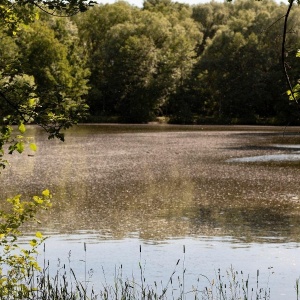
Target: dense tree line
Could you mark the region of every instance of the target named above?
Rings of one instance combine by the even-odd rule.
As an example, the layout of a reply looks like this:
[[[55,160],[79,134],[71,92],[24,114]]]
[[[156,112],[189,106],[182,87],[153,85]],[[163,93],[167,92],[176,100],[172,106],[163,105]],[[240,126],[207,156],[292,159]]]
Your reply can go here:
[[[95,5],[84,13],[70,18],[56,18],[40,12],[38,19],[33,24],[22,27],[17,37],[7,34],[6,29],[0,29],[1,40],[0,49],[0,86],[10,97],[19,103],[24,95],[32,94],[32,105],[39,105],[41,114],[45,109],[63,106],[68,113],[83,116],[86,112],[86,103],[90,106],[91,120],[111,120],[114,116],[118,121],[131,122],[148,122],[160,116],[167,117],[172,123],[277,124],[298,123],[298,112],[296,104],[288,99],[286,94],[287,88],[281,64],[281,48],[283,17],[286,13],[287,5],[267,0],[259,1],[237,0],[232,3],[225,3],[214,2],[192,6],[173,2],[169,0],[146,0],[142,8],[132,6],[125,2],[120,2],[110,5]],[[290,78],[295,86],[299,71],[295,49],[299,49],[299,8],[295,7],[289,19],[287,45],[291,50],[287,59]],[[7,68],[15,70],[16,74],[12,77],[4,76]]]

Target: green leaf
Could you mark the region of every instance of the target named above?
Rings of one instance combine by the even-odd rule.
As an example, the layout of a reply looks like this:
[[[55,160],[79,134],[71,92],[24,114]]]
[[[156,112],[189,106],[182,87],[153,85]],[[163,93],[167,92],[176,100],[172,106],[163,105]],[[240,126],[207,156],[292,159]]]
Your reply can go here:
[[[40,239],[44,238],[43,237],[42,233],[38,231],[36,233],[36,237]]]
[[[30,242],[30,244],[33,248],[34,247],[37,245],[37,240],[36,239],[32,239]]]
[[[34,143],[30,143],[30,145],[29,146],[32,151],[36,152],[37,150],[37,145]]]
[[[26,129],[24,124],[22,124],[24,123],[20,124],[18,128],[20,132],[21,133],[23,133],[21,134],[25,133]]]
[[[34,98],[32,98],[28,100],[28,103],[30,107],[33,107],[36,103],[36,99]]]
[[[24,143],[22,142],[18,142],[16,145],[16,150],[20,153],[22,153],[23,152],[25,147],[24,148]]]
[[[42,195],[46,197],[49,197],[50,196],[50,192],[47,188],[46,190],[42,191]]]

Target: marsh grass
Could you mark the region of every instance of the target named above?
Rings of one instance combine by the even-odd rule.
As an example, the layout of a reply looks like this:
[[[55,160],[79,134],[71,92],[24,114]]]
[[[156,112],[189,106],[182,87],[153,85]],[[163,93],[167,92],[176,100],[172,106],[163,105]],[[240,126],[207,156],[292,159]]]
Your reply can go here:
[[[81,299],[85,300],[106,299],[122,300],[131,299],[147,300],[158,299],[178,299],[182,300],[191,299],[214,300],[236,300],[240,299],[247,300],[271,299],[269,287],[261,288],[259,285],[259,271],[257,271],[255,282],[250,282],[249,274],[245,279],[243,272],[238,272],[231,268],[222,274],[221,270],[217,270],[213,279],[209,279],[206,275],[199,274],[193,286],[189,287],[186,277],[185,254],[185,245],[183,248],[183,257],[177,261],[171,274],[166,282],[159,282],[155,281],[151,284],[147,279],[145,269],[146,265],[142,260],[142,248],[140,245],[140,255],[138,264],[139,268],[139,272],[138,276],[129,278],[123,274],[123,266],[116,268],[112,284],[107,282],[105,271],[106,270],[102,269],[104,280],[96,285],[91,285],[91,280],[93,276],[93,270],[87,270],[87,261],[88,257],[87,253],[86,244],[84,244],[84,277],[84,281],[78,280],[71,264],[71,252],[69,252],[68,263],[63,265],[59,259],[54,271],[46,259],[45,248],[44,246],[44,257],[42,269],[30,277],[26,283],[29,287],[29,293],[23,295],[21,290],[17,293],[19,297],[15,298],[8,296],[4,297],[0,297],[1,300],[20,299],[45,300],[70,300]],[[297,288],[299,284],[299,279],[296,283]]]
[[[206,277],[209,283],[209,285],[205,287],[202,299],[217,300],[238,299],[242,299],[246,300],[251,299],[271,299],[270,293],[270,289],[267,287],[262,289],[259,285],[259,270],[257,270],[256,278],[256,282],[254,286],[250,287],[250,283],[249,274],[245,279],[243,272],[235,271],[232,267],[226,271],[226,278],[221,274],[221,270],[219,269],[214,280],[211,281]],[[269,272],[270,277],[271,272]]]

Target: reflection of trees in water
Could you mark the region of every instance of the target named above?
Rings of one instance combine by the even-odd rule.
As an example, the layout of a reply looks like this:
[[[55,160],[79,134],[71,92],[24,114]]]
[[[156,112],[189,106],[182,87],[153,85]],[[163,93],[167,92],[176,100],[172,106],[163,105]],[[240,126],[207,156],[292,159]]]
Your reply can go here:
[[[276,239],[282,241],[299,241],[300,227],[300,220],[299,216],[294,216],[287,210],[292,208],[287,205],[281,209],[276,208],[259,206],[255,207],[215,207],[199,206],[197,211],[191,219],[193,231],[200,232],[203,227],[211,229],[211,235],[215,231],[222,235],[230,235],[236,238],[250,242]]]
[[[110,193],[106,192],[100,197],[92,194],[92,186],[88,185],[84,186],[79,184],[77,187],[80,191],[80,195],[86,191],[86,197],[72,197],[67,201],[62,199],[57,199],[50,215],[45,215],[43,219],[43,223],[47,223],[47,230],[55,230],[58,223],[61,233],[66,233],[80,230],[84,228],[92,231],[96,231],[109,237],[118,238],[123,238],[129,235],[136,235],[143,239],[163,239],[174,236],[184,236],[189,234],[189,222],[187,218],[184,218],[184,212],[187,208],[191,209],[193,202],[193,184],[190,182],[184,182],[175,178],[174,180],[168,180],[168,186],[163,182],[155,181],[146,183],[140,182],[136,182],[129,185],[116,185],[112,187]],[[76,195],[76,186],[68,195]],[[71,206],[68,201],[72,201]]]
[[[124,238],[130,236],[137,236],[146,240],[160,240],[174,237],[197,236],[232,236],[247,242],[262,241],[268,237],[272,237],[276,239],[298,241],[300,234],[300,220],[294,208],[294,204],[288,201],[281,201],[258,199],[250,199],[243,195],[236,199],[234,195],[226,199],[222,197],[214,199],[206,198],[209,194],[199,192],[195,181],[183,181],[174,176],[172,181],[169,177],[167,186],[163,180],[152,180],[148,183],[136,181],[128,185],[122,185],[111,187],[110,192],[105,191],[101,197],[92,194],[93,186],[101,183],[79,184],[71,190],[71,185],[66,192],[72,197],[67,199],[56,199],[56,203],[50,215],[45,215],[44,222],[49,230],[59,229],[60,233],[69,233],[82,230],[96,232],[103,238]]]
[[[198,236],[232,236],[247,242],[262,241],[261,237],[271,237],[294,241],[299,240],[300,223],[295,206],[286,195],[282,200],[276,201],[274,197],[279,197],[275,187],[270,195],[274,194],[273,198],[266,200],[266,193],[260,197],[252,198],[253,195],[260,191],[254,182],[239,183],[230,181],[226,178],[222,180],[191,178],[182,178],[175,165],[173,167],[165,170],[164,175],[157,179],[155,175],[147,174],[148,181],[142,177],[140,181],[134,180],[121,184],[117,174],[110,184],[100,178],[93,180],[76,180],[76,185],[72,182],[64,182],[51,188],[56,191],[53,210],[42,216],[42,223],[47,231],[62,233],[87,232],[87,231],[99,233],[100,238],[124,238],[130,236],[137,236],[146,240],[161,240],[173,237]],[[61,177],[55,179],[62,180],[62,174],[71,179],[82,174],[74,174],[70,166],[62,166]],[[261,181],[262,192],[264,191],[265,184]]]
[[[117,131],[112,134],[104,134],[102,126],[99,134],[96,127],[83,126],[76,136],[68,136],[65,144],[51,141],[42,143],[38,153],[28,161],[14,157],[17,161],[5,175],[2,182],[7,191],[14,188],[13,195],[23,189],[28,195],[38,193],[47,186],[54,194],[54,206],[50,213],[44,214],[42,222],[47,230],[62,233],[68,233],[92,231],[107,238],[122,238],[134,235],[146,239],[165,239],[175,237],[198,236],[219,236],[228,235],[252,241],[261,236],[274,236],[295,241],[299,239],[299,187],[299,173],[296,167],[240,164],[229,164],[225,161],[230,157],[257,155],[273,150],[269,148],[244,148],[240,145],[270,144],[267,136],[238,135],[234,133],[216,131],[168,133],[133,133],[129,129],[124,133],[118,133],[117,126],[111,128]],[[21,170],[26,176],[20,180],[17,169]],[[15,177],[21,183],[15,187]]]

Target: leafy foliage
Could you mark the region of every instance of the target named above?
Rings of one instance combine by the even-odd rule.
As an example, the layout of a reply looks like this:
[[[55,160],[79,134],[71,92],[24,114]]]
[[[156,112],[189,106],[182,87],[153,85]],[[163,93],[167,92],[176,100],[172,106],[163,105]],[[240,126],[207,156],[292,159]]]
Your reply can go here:
[[[48,4],[37,1],[27,5],[18,0],[12,7],[16,18],[17,31],[13,33],[9,29],[10,24],[5,19],[0,21],[3,26],[0,31],[1,40],[4,41],[0,45],[0,118],[0,122],[3,126],[0,137],[0,167],[4,168],[7,162],[4,158],[4,144],[10,144],[8,153],[12,153],[16,150],[20,153],[24,151],[23,143],[18,136],[11,136],[11,125],[25,126],[29,123],[37,124],[44,128],[49,134],[49,138],[58,138],[63,140],[64,136],[61,131],[68,128],[87,116],[88,107],[83,98],[88,92],[87,79],[89,72],[85,65],[85,57],[76,37],[76,26],[70,21],[61,21],[42,12],[34,7],[51,7],[50,2]],[[83,10],[84,1],[78,2],[74,0],[70,6],[65,6],[67,2],[62,3],[60,11],[69,14],[78,10]],[[53,3],[52,12],[57,12],[60,1]],[[29,18],[33,14],[40,17],[33,22],[34,18]],[[18,14],[22,9],[22,17]]]
[[[0,246],[3,250],[0,256],[0,298],[11,299],[24,298],[29,294],[31,286],[30,283],[35,272],[41,270],[36,260],[37,248],[45,239],[40,232],[36,232],[35,237],[29,241],[28,247],[21,247],[18,240],[22,233],[20,227],[25,223],[31,220],[37,221],[36,214],[41,210],[46,210],[52,206],[50,200],[52,196],[48,190],[44,190],[41,196],[34,196],[31,201],[21,201],[21,194],[7,200],[10,206],[10,210],[0,210]]]
[[[79,12],[83,12],[87,10],[89,6],[93,5],[95,1],[79,0],[38,0],[28,1],[18,0],[14,1],[8,0],[0,0],[0,18],[2,25],[4,25],[10,34],[16,35],[20,28],[20,24],[28,24],[39,18],[38,11],[37,13],[36,8],[39,8],[39,10],[47,12],[48,14],[60,16],[70,16],[75,14]]]
[[[289,101],[285,94],[286,88],[281,62],[281,41],[283,21],[287,6],[270,1],[257,1],[237,0],[231,3],[220,3],[214,2],[192,6],[172,2],[168,0],[147,0],[142,9],[120,2],[110,5],[98,5],[92,8],[85,14],[77,16],[75,21],[78,26],[81,43],[86,47],[87,59],[91,72],[90,82],[92,87],[87,97],[94,115],[119,115],[124,122],[147,122],[156,116],[165,115],[169,116],[172,122],[189,123],[201,122],[206,119],[222,123],[268,123],[285,124],[291,120],[297,122],[295,105]],[[292,49],[298,49],[299,39],[297,28],[300,24],[297,16],[300,8],[294,7],[289,20],[289,31],[286,48],[290,49],[287,59],[291,81],[296,82],[298,75],[297,61]]]
[[[118,114],[124,122],[149,122],[153,117],[167,101],[169,96],[175,92],[177,86],[189,75],[195,60],[195,46],[202,36],[191,17],[192,10],[187,7],[167,2],[163,5],[164,8],[146,5],[143,11],[121,2],[112,5],[96,6],[85,14],[76,17],[81,41],[86,47],[88,51],[88,61],[91,71],[91,91],[88,100],[93,112],[97,114]]]
[[[294,101],[288,101],[281,63],[281,41],[283,21],[288,6],[270,1],[257,1],[237,0],[231,3],[221,3],[213,2],[191,6],[166,0],[147,0],[141,9],[120,1],[111,5],[94,5],[83,14],[70,18],[55,18],[35,9],[40,6],[43,10],[52,9],[52,14],[71,15],[77,11],[87,9],[91,3],[84,1],[85,7],[81,9],[80,3],[43,2],[35,1],[29,4],[16,5],[11,13],[24,18],[18,22],[18,29],[13,33],[8,22],[0,32],[1,41],[0,52],[1,116],[13,115],[12,111],[21,111],[26,118],[18,118],[25,123],[29,120],[40,124],[48,130],[51,137],[62,138],[59,130],[66,128],[86,115],[87,108],[84,98],[91,108],[92,115],[100,116],[119,116],[119,121],[132,122],[147,122],[160,115],[170,116],[171,121],[185,123],[201,122],[206,118],[221,123],[255,123],[274,122],[281,125],[291,120],[297,121],[296,109],[297,93],[291,94]],[[292,84],[296,92],[299,69],[295,50],[300,48],[297,28],[299,8],[294,6],[288,21],[288,31],[286,43],[286,63]],[[2,114],[2,109],[11,108]]]

